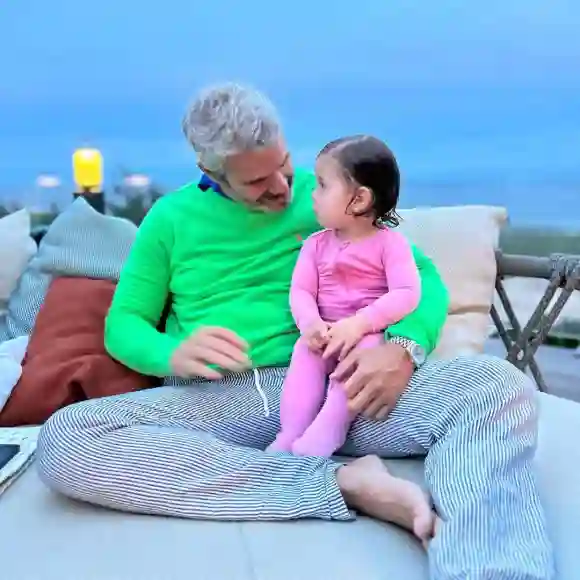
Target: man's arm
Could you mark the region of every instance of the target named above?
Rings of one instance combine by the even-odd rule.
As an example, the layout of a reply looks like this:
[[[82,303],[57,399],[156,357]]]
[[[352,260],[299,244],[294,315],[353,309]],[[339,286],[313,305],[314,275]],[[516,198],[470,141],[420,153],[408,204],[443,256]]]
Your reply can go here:
[[[169,360],[179,341],[157,330],[169,295],[170,265],[170,254],[173,241],[173,231],[171,223],[165,218],[162,200],[153,206],[138,229],[137,235],[121,274],[105,324],[105,346],[110,355],[130,368],[147,375],[164,376],[171,374]]]
[[[436,347],[442,330],[447,318],[449,303],[449,296],[448,291],[435,265],[420,249],[412,245],[413,254],[421,280],[421,299],[416,309],[401,321],[389,327],[384,335],[386,339],[397,337],[407,338],[422,346],[428,356]]]

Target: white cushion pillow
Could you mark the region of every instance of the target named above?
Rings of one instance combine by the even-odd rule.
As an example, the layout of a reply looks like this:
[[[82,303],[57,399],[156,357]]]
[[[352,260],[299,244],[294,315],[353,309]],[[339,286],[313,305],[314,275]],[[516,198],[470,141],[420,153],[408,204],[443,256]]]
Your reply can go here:
[[[5,316],[9,299],[28,263],[35,254],[37,247],[30,235],[31,231],[30,213],[25,209],[21,209],[0,219],[0,317]]]

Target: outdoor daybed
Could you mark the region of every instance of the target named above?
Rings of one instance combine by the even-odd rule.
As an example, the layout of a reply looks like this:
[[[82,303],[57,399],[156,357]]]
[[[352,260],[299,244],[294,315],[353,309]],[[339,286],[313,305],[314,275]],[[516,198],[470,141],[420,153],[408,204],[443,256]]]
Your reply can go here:
[[[389,579],[416,580],[428,578],[427,559],[421,546],[407,532],[362,517],[352,523],[305,521],[286,523],[220,523],[123,514],[76,503],[52,493],[41,484],[32,464],[0,491],[0,546],[1,578],[8,580],[242,580]],[[450,317],[435,357],[483,351],[493,317],[508,348],[512,363],[531,370],[544,393],[539,393],[541,433],[536,464],[538,481],[547,513],[549,528],[556,552],[559,579],[580,580],[579,550],[580,518],[580,404],[548,394],[550,387],[531,357],[557,312],[544,319],[535,318],[523,329],[512,319],[514,331],[507,334],[493,305],[495,289],[503,296],[502,277],[533,276],[551,280],[549,291],[565,297],[579,288],[579,258],[542,260],[497,254],[499,231],[507,219],[504,209],[484,206],[403,210],[403,230],[436,261],[451,291]],[[60,276],[116,280],[135,234],[135,226],[126,221],[98,214],[81,198],[56,219],[37,249],[31,248],[29,214],[21,212],[0,220],[0,309],[6,300],[8,313],[0,321],[0,341],[32,331],[40,307],[52,281]],[[0,429],[0,439],[22,441],[24,452],[34,450],[35,430]],[[387,461],[393,470],[422,482],[422,460]]]

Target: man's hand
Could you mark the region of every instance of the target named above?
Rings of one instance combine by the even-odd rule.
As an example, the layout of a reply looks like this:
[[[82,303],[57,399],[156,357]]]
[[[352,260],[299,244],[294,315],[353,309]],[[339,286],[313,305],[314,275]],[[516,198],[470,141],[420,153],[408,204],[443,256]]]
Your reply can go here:
[[[337,355],[340,361],[352,350],[369,330],[369,326],[366,320],[360,315],[356,315],[338,321],[330,326],[328,344],[324,352],[324,358],[330,358]]]
[[[199,330],[183,341],[173,353],[170,363],[172,373],[176,376],[183,378],[201,377],[209,379],[218,379],[222,377],[222,373],[208,366],[215,365],[227,371],[240,371],[249,368],[250,362],[247,353],[247,344],[237,335],[231,331],[220,327],[204,327]]]
[[[344,386],[349,402],[349,409],[356,414],[361,413],[369,418],[382,419],[394,408],[400,396],[406,388],[414,371],[414,366],[408,353],[401,345],[387,343],[376,348],[353,350],[338,364],[331,378],[344,381]]]
[[[310,325],[303,334],[303,336],[310,350],[319,354],[326,347],[328,340],[328,336],[329,324],[321,320],[319,320]]]

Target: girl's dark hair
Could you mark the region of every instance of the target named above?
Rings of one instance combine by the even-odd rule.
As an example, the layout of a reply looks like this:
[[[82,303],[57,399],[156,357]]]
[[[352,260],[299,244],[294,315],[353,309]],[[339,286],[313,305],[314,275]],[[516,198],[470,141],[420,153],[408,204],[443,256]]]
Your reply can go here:
[[[370,208],[362,214],[356,215],[374,216],[373,224],[377,226],[383,224],[395,227],[399,225],[401,219],[396,210],[399,197],[400,185],[400,171],[394,155],[387,145],[379,139],[368,135],[355,135],[340,138],[330,142],[320,151],[319,156],[328,154],[337,161],[346,179],[352,181],[356,185],[368,188],[372,194],[372,203]]]

